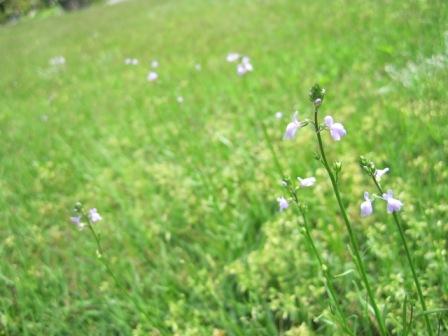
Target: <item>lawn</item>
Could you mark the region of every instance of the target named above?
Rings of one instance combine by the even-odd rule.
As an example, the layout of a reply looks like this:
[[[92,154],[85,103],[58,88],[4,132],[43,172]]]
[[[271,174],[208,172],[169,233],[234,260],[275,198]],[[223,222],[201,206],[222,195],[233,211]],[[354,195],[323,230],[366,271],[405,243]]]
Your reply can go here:
[[[332,315],[319,266],[300,231],[301,219],[292,208],[279,213],[276,199],[284,193],[272,148],[286,176],[316,176],[317,184],[300,195],[307,204],[312,237],[336,276],[334,283],[343,309],[357,335],[379,335],[373,312],[366,306],[366,294],[351,257],[348,236],[324,169],[314,156],[317,149],[311,128],[300,129],[294,142],[282,140],[286,126],[297,109],[300,120],[312,117],[313,107],[308,98],[309,88],[318,82],[328,90],[321,111],[344,123],[348,135],[338,143],[323,135],[330,161],[341,160],[340,188],[376,298],[391,335],[402,335],[403,311],[415,314],[411,335],[425,335],[426,329],[410,272],[391,216],[375,201],[375,215],[361,219],[359,207],[364,191],[375,191],[358,164],[360,154],[373,159],[379,167],[391,167],[382,182],[405,203],[400,216],[426,300],[433,329],[441,335],[448,335],[448,315],[441,310],[448,307],[448,102],[448,5],[447,1],[265,0],[131,0],[113,5],[98,5],[66,15],[43,16],[0,27],[0,335],[203,335],[214,336],[247,335],[343,335]],[[72,207],[79,201],[87,208],[97,208],[104,220],[94,224],[117,282],[110,276],[97,256],[95,241],[88,230],[79,231],[70,221]],[[235,64],[225,61],[229,51],[249,56],[254,70],[238,77]],[[153,59],[159,61],[157,81],[146,80]],[[49,64],[56,56],[64,56],[65,64]],[[139,59],[138,65],[124,64],[127,57]]]

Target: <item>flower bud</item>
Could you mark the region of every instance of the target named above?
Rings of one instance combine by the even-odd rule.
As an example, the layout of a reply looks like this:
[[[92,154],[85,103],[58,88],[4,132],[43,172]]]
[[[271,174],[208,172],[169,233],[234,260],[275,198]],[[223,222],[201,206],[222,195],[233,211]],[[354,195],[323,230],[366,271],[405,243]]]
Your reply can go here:
[[[342,167],[342,163],[341,161],[337,161],[333,163],[333,168],[336,173],[339,173],[341,171]]]
[[[309,97],[311,101],[312,102],[317,106],[319,106],[322,102],[324,98],[325,94],[325,89],[321,88],[319,84],[315,84],[310,90]]]
[[[370,175],[374,174],[376,169],[375,166],[375,164],[370,160],[364,157],[365,156],[360,156],[359,163],[362,169],[368,173]]]
[[[81,201],[80,203],[79,201],[75,203],[74,207],[74,211],[77,212],[81,211],[83,207]]]

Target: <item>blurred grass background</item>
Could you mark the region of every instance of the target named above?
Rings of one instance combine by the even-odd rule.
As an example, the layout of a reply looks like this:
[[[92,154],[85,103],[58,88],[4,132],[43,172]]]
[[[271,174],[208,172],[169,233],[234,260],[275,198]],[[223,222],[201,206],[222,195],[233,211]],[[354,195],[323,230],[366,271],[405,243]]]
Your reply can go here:
[[[292,177],[317,175],[317,187],[302,195],[309,204],[314,236],[336,273],[348,272],[335,282],[344,307],[359,335],[374,335],[373,321],[362,311],[364,300],[347,247],[347,237],[324,172],[313,158],[315,149],[311,130],[301,130],[296,142],[282,142],[282,132],[295,109],[301,118],[310,117],[307,89],[317,81],[329,92],[322,112],[344,123],[349,135],[337,145],[327,138],[330,160],[342,159],[344,165],[342,191],[355,225],[376,293],[392,333],[399,334],[404,296],[413,292],[413,285],[391,219],[379,205],[374,216],[361,222],[357,210],[365,190],[374,191],[356,164],[359,155],[369,155],[380,167],[389,165],[392,174],[384,179],[384,186],[393,188],[405,205],[403,218],[430,309],[448,306],[447,221],[447,165],[448,4],[444,1],[254,0],[209,1],[203,0],[131,0],[111,6],[98,5],[62,16],[44,17],[0,27],[0,223],[0,333],[6,335],[339,335],[331,319],[317,264],[306,247],[293,212],[278,215],[275,199],[282,193],[272,157],[265,142],[260,122],[265,123],[282,163]],[[128,298],[118,290],[96,259],[95,244],[87,232],[79,232],[69,223],[70,209],[77,200],[98,209],[104,219],[97,227],[113,267],[130,292],[153,317],[153,322],[138,313]],[[224,61],[231,50],[250,56],[255,70],[242,78],[236,75],[235,66]],[[150,84],[146,79],[151,59],[159,60],[159,81]],[[430,317],[443,334],[448,332],[448,316],[436,313]],[[59,54],[65,57],[66,65],[51,66],[48,61]],[[135,67],[123,64],[126,57],[137,57],[141,63]],[[416,319],[414,335],[424,334],[423,320]],[[275,120],[276,111],[284,111],[284,120]]]

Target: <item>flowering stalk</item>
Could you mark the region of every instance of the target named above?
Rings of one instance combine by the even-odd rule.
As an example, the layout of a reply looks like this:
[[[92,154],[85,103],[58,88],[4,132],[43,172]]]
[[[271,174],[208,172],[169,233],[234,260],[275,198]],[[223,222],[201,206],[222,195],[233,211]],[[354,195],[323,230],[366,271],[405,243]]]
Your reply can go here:
[[[314,124],[315,132],[317,137],[320,159],[331,181],[332,187],[344,221],[348,233],[351,246],[355,258],[355,262],[365,287],[377,321],[380,334],[384,336],[388,334],[382,315],[377,304],[367,276],[365,266],[359,251],[359,246],[353,231],[352,226],[347,214],[341,198],[336,176],[328,163],[323,145],[321,134],[322,129],[319,124],[318,117],[319,108],[323,100],[325,91],[316,85],[311,89],[310,98],[314,104]],[[339,130],[335,128],[330,131],[335,133],[336,137],[332,135],[334,139],[338,141],[341,137],[345,135],[345,131],[343,128]],[[331,119],[331,124],[327,122],[327,125],[334,125]]]
[[[354,333],[350,327],[346,317],[341,308],[333,283],[333,277],[329,268],[324,262],[322,257],[318,250],[311,234],[306,214],[306,210],[304,205],[300,203],[296,191],[287,180],[283,180],[284,184],[298,209],[303,221],[303,229],[301,231],[305,238],[320,267],[322,273],[325,279],[324,284],[327,294],[337,313],[341,329],[348,335],[354,335]],[[281,176],[284,176],[282,167],[269,137],[264,123],[261,124],[265,139],[272,154],[276,168]],[[282,197],[278,198],[280,209],[283,210],[287,208],[288,204],[287,200]]]
[[[312,252],[317,260],[321,270],[321,272],[325,279],[324,284],[325,288],[330,300],[334,306],[336,312],[339,319],[340,326],[344,331],[348,335],[354,335],[353,331],[350,328],[348,322],[344,313],[343,312],[338,300],[335,289],[333,285],[333,277],[330,269],[324,262],[322,257],[317,248],[313,238],[311,235],[309,226],[306,214],[306,207],[299,201],[296,190],[292,188],[289,182],[285,181],[289,192],[294,202],[298,209],[303,221],[302,228],[302,232]]]
[[[427,312],[427,308],[418,277],[416,272],[414,263],[410,253],[404,231],[398,217],[397,211],[392,211],[391,213],[395,223],[400,236],[401,242],[405,251],[406,257],[410,267],[414,282],[416,287],[419,300],[422,307],[423,313],[424,318],[428,333],[428,335],[432,336],[433,332]],[[380,195],[384,195],[384,191],[379,182],[380,178],[383,174],[382,172],[386,172],[389,170],[376,170],[373,162],[369,161],[362,157],[361,156],[360,162],[362,167],[367,173],[371,178],[377,189]]]
[[[94,238],[95,243],[97,248],[96,253],[98,258],[101,262],[105,268],[107,272],[111,277],[119,289],[123,293],[132,301],[134,305],[149,321],[153,321],[153,318],[143,309],[139,303],[134,297],[129,294],[125,287],[117,277],[110,266],[109,262],[105,256],[103,246],[102,248],[100,237],[97,233],[94,228],[94,224],[102,220],[102,217],[100,216],[95,208],[91,209],[87,212],[85,210],[82,204],[78,202],[75,206],[73,210],[74,214],[71,218],[71,222],[76,225],[79,230],[83,230],[86,226]]]

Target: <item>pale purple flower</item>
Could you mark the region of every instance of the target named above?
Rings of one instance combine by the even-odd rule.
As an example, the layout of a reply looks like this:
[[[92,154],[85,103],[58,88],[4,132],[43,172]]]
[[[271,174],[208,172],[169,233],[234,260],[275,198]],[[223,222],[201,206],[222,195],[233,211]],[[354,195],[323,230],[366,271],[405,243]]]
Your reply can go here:
[[[70,219],[71,223],[75,225],[78,229],[79,230],[83,230],[85,226],[85,223],[82,223],[81,220],[81,216],[71,216]]]
[[[400,211],[403,206],[403,204],[400,200],[393,198],[393,194],[392,190],[388,190],[388,192],[383,194],[383,198],[387,203],[387,212],[390,213],[396,212]]]
[[[375,170],[374,176],[377,181],[379,182],[381,180],[382,176],[386,174],[387,172],[388,174],[389,168],[387,167],[383,169],[379,169]]]
[[[292,121],[287,125],[284,136],[283,138],[286,140],[290,140],[294,138],[297,132],[301,125],[297,117],[297,111],[293,116]]]
[[[282,196],[283,197],[278,197],[277,200],[279,207],[279,211],[282,211],[288,208],[289,206],[289,204],[287,200]]]
[[[151,66],[152,68],[156,68],[160,65],[159,64],[157,60],[153,60],[152,62],[151,60]]]
[[[361,217],[366,217],[372,214],[373,210],[372,204],[372,200],[369,198],[369,194],[370,193],[366,192],[364,194],[364,202],[361,203],[360,207]]]
[[[241,76],[245,74],[247,72],[244,65],[242,64],[238,64],[237,67],[237,74]]]
[[[281,111],[275,113],[275,118],[279,120],[280,119],[283,117],[283,112],[279,112]]]
[[[233,62],[237,61],[240,57],[241,56],[237,53],[232,52],[228,54],[226,59],[227,59],[228,62]]]
[[[333,118],[330,116],[326,116],[324,119],[325,123],[330,130],[330,133],[332,137],[335,141],[339,141],[347,133],[344,127],[341,123],[334,123]]]
[[[157,80],[158,78],[158,74],[156,72],[152,71],[151,70],[148,74],[147,79],[148,81],[152,82]]]
[[[302,179],[303,178],[298,177],[297,179],[298,179],[300,187],[304,188],[305,187],[311,187],[315,184],[316,180],[316,178],[314,177],[310,177]]]
[[[98,213],[96,208],[93,208],[88,211],[88,217],[92,223],[95,223],[101,221],[102,219],[101,215]]]

